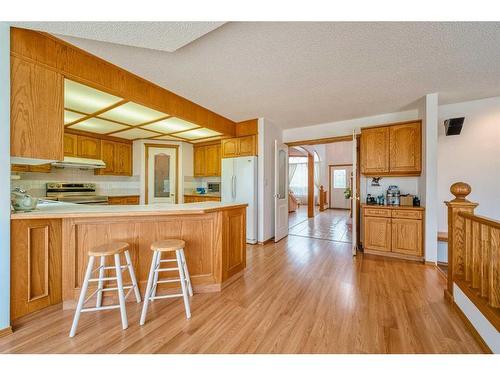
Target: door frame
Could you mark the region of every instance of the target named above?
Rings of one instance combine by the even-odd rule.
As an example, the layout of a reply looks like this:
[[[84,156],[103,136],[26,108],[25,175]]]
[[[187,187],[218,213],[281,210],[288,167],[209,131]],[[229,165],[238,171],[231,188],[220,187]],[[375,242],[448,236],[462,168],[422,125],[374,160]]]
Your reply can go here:
[[[149,187],[148,184],[149,173],[148,169],[149,153],[149,148],[156,148],[175,149],[176,161],[176,171],[175,176],[176,174],[175,192],[176,196],[175,197],[175,202],[177,205],[179,197],[178,192],[179,178],[179,145],[169,144],[162,144],[144,143],[145,149],[145,204],[148,204]]]
[[[331,198],[332,190],[331,178],[332,174],[332,168],[339,167],[345,167],[350,166],[352,169],[353,165],[352,163],[348,164],[347,163],[345,164],[329,164],[328,166],[329,186],[329,201],[328,208],[331,209],[332,209],[332,205],[331,207],[332,201],[330,198]],[[352,210],[352,208],[348,209],[351,210]]]

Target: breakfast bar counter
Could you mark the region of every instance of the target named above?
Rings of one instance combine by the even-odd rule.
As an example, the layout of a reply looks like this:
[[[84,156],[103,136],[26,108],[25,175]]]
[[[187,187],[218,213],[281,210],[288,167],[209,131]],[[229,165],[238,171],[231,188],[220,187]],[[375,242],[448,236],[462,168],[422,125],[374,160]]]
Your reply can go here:
[[[160,204],[123,206],[89,206],[69,204],[56,204],[40,205],[36,211],[11,214],[11,236],[16,239],[11,245],[11,320],[15,319],[42,308],[62,302],[63,308],[73,308],[79,295],[90,249],[103,244],[118,241],[130,244],[130,254],[141,292],[145,290],[152,254],[150,246],[153,241],[172,238],[185,240],[186,244],[185,253],[195,293],[216,292],[238,277],[246,266],[246,204],[231,204],[216,202],[201,202],[189,204]],[[166,288],[175,283],[159,284],[159,294],[162,287]],[[130,282],[125,277],[124,282]]]

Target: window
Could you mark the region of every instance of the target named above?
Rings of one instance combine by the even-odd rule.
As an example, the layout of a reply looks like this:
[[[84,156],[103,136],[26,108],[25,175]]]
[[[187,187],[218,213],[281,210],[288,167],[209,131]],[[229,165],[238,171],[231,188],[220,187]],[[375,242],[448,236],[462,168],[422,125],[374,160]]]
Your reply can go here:
[[[308,178],[307,161],[307,157],[289,157],[289,184],[290,188],[298,199],[302,201],[307,195],[307,184]]]
[[[346,170],[344,169],[335,169],[334,172],[333,180],[334,184],[333,188],[339,188],[344,189],[347,187],[346,184]]]

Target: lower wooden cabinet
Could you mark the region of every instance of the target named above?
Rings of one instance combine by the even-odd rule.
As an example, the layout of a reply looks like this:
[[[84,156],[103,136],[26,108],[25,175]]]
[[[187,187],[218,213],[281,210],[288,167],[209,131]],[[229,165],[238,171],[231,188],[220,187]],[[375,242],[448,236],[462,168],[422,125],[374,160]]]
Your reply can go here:
[[[365,207],[363,209],[363,245],[364,251],[368,253],[385,254],[393,256],[399,256],[404,258],[419,259],[423,258],[423,233],[424,219],[423,210],[393,207],[392,208],[376,207]]]
[[[61,240],[62,228],[60,219],[31,219],[27,220],[11,220],[11,321],[23,316],[62,301],[61,271],[62,247]]]
[[[214,201],[221,201],[221,198],[216,196],[204,196],[188,195],[184,195],[184,203],[193,203],[197,202]]]
[[[139,195],[135,195],[133,196],[112,196],[108,197],[108,204],[111,205],[138,205],[140,201],[140,199]]]

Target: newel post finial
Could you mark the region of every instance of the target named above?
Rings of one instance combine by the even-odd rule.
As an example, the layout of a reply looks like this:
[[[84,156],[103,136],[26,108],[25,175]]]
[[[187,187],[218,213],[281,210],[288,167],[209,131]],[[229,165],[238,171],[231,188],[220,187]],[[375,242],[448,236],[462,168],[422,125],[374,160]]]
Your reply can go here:
[[[450,192],[456,197],[452,201],[468,202],[469,201],[465,198],[471,193],[471,188],[469,184],[462,182],[457,182],[453,184],[452,184],[450,188]]]

